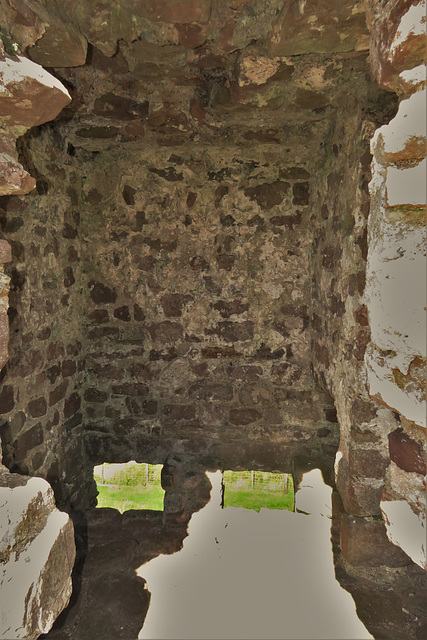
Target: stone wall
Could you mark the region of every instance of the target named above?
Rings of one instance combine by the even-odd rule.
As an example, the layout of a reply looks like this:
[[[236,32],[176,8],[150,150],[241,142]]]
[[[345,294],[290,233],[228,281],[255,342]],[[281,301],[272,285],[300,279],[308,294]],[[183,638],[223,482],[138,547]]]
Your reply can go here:
[[[43,133],[28,137],[22,151],[22,160],[36,178],[36,189],[25,198],[13,197],[3,199],[1,206],[1,227],[12,248],[12,261],[8,268],[11,281],[9,317],[10,321],[10,360],[2,372],[4,401],[2,407],[4,422],[2,432],[4,462],[15,472],[45,477],[52,483],[58,504],[74,503],[75,499],[69,494],[68,486],[76,482],[70,478],[78,473],[77,461],[81,455],[81,442],[78,438],[82,423],[80,389],[83,379],[84,364],[80,324],[81,294],[78,284],[80,277],[80,242],[79,237],[80,215],[78,204],[80,184],[73,158],[68,155],[60,138],[47,127]],[[72,454],[75,447],[77,456]]]
[[[128,145],[125,156],[121,150],[98,154],[91,166],[92,175],[85,183],[86,206],[82,215],[87,295],[87,386],[84,393],[86,424],[85,442],[95,461],[125,459],[129,451],[149,461],[162,462],[167,448],[201,454],[212,464],[235,464],[246,458],[248,462],[264,449],[263,462],[273,465],[285,460],[290,446],[295,453],[318,454],[335,430],[323,411],[330,409],[331,398],[314,385],[310,370],[309,320],[311,300],[309,265],[311,246],[309,172],[302,166],[285,166],[279,153],[267,147],[264,151],[230,146],[206,149],[193,144],[190,148],[169,149],[155,148],[152,153]],[[273,453],[279,443],[280,453]]]
[[[47,481],[10,473],[2,463],[2,453],[0,450],[0,561],[2,568],[0,579],[0,635],[5,638],[23,638],[36,639],[43,632],[47,632],[60,612],[68,603],[71,592],[71,575],[75,553],[73,526],[68,516],[56,509],[52,490]],[[0,119],[1,125],[0,148],[0,194],[24,194],[34,188],[36,181],[27,173],[19,162],[15,144],[16,138],[32,126],[53,118],[70,99],[65,88],[39,66],[19,57],[7,57],[0,41]],[[3,383],[6,372],[9,333],[8,300],[9,286],[16,290],[24,285],[25,279],[17,268],[13,273],[12,284],[3,271],[3,264],[15,261],[21,263],[24,257],[24,246],[1,239],[0,244],[0,287],[0,363],[3,368],[1,375]],[[15,453],[21,464],[12,465],[22,473],[28,473],[31,468],[22,462],[32,448],[40,444],[40,426],[36,426],[16,439]],[[3,384],[0,392],[1,412],[9,416],[21,399],[21,388],[8,384]],[[26,360],[25,340],[22,344],[21,371],[33,365],[32,357]],[[26,416],[21,410],[14,415],[17,434],[26,421]],[[0,444],[5,447],[11,430],[8,423],[3,423]],[[40,413],[42,404],[39,398],[27,406],[29,412]],[[31,458],[34,468],[44,457],[39,448]],[[24,221],[15,216],[12,221],[12,232],[23,226]],[[44,380],[38,379],[39,388]],[[30,301],[26,306],[32,311]]]
[[[298,454],[332,455],[338,425],[329,394],[334,398],[342,433],[336,477],[347,511],[361,515],[377,514],[390,454],[388,436],[397,426],[392,404],[380,408],[367,394],[364,355],[372,336],[365,292],[368,234],[370,159],[368,143],[375,129],[393,116],[397,103],[390,90],[409,91],[411,79],[392,70],[412,69],[422,49],[418,32],[410,48],[404,39],[390,50],[395,32],[383,15],[398,19],[410,5],[391,1],[386,9],[367,3],[371,40],[371,64],[386,93],[372,79],[366,52],[369,45],[363,4],[312,5],[295,10],[281,2],[229,5],[218,2],[160,3],[139,8],[130,0],[105,20],[103,3],[94,14],[86,3],[32,3],[30,7],[9,2],[1,7],[9,44],[46,65],[56,64],[55,73],[68,86],[73,100],[56,123],[28,135],[21,144],[21,156],[33,179],[14,163],[15,194],[36,182],[38,197],[12,198],[3,203],[5,236],[13,241],[12,284],[12,359],[5,374],[3,446],[8,466],[51,478],[58,500],[76,507],[92,505],[95,489],[90,477],[92,463],[134,457],[159,463],[173,450],[204,453],[207,464],[251,462],[263,449],[260,465],[283,463],[287,454],[276,445],[296,445]],[[400,369],[399,385],[415,383]],[[418,352],[411,361],[416,370],[420,365]]]
[[[316,379],[334,396],[340,428],[340,445],[336,463],[336,480],[347,512],[362,516],[380,514],[379,502],[384,484],[384,474],[389,462],[387,434],[396,427],[396,421],[390,411],[380,409],[369,398],[365,385],[364,354],[370,339],[369,321],[364,297],[366,277],[367,241],[367,221],[370,209],[369,182],[371,176],[370,163],[369,139],[378,122],[390,119],[396,110],[396,99],[393,93],[383,94],[380,108],[371,109],[371,97],[368,92],[365,96],[359,94],[359,102],[353,101],[336,118],[325,152],[325,173],[319,176],[316,185],[317,226],[312,267],[313,279],[313,333],[312,356]],[[354,57],[348,64],[360,64],[360,58]]]

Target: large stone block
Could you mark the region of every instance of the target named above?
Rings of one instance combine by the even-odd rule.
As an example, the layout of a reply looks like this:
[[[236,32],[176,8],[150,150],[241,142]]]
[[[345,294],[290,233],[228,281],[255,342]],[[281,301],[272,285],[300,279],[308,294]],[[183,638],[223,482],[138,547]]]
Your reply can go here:
[[[74,564],[75,552],[73,525],[67,514],[61,512],[56,509],[52,490],[46,481],[40,478],[28,478],[9,473],[5,467],[0,466],[0,560],[2,567],[0,578],[0,637],[17,639],[35,640],[42,633],[47,633],[58,615],[68,603],[71,593],[71,572]]]
[[[354,566],[367,567],[378,567],[382,565],[390,567],[398,567],[410,564],[410,559],[402,550],[390,543],[387,537],[384,523],[382,521],[360,518],[344,514],[341,521],[341,549],[345,560]]]
[[[6,58],[0,61],[0,118],[8,126],[22,126],[28,128],[52,120],[72,99],[65,88],[59,81],[37,64],[19,55],[16,59]]]
[[[86,60],[87,50],[87,40],[74,25],[69,22],[65,22],[55,18],[47,27],[45,32],[41,38],[32,46],[28,50],[28,54],[33,61],[45,67],[71,67],[84,65]]]
[[[366,23],[364,2],[334,1],[325,3],[321,0],[310,0],[303,5],[288,1],[284,3],[284,7],[275,28],[270,51],[274,55],[298,55],[306,53],[332,53],[367,50],[369,45],[369,33]]]

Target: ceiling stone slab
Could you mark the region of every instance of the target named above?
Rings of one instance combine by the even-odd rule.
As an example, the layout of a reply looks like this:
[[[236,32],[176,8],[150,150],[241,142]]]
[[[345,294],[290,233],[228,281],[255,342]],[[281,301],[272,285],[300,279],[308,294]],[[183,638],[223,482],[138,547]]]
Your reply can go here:
[[[307,53],[333,53],[368,50],[369,46],[369,33],[366,23],[364,2],[357,2],[334,0],[327,2],[323,0],[305,0],[298,2],[287,0],[275,29],[270,48],[270,53],[277,56],[286,55],[299,55]]]
[[[70,67],[81,66],[85,64],[87,55],[87,40],[73,25],[59,20],[55,20],[47,27],[45,32],[41,38],[32,46],[28,48],[27,52],[30,58],[35,62],[45,67]]]

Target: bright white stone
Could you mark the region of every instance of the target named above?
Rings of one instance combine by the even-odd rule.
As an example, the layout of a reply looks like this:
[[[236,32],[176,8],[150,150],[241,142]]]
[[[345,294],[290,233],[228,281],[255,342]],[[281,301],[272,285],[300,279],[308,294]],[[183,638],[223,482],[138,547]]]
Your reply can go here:
[[[410,7],[408,11],[402,17],[394,39],[391,46],[391,52],[403,43],[410,36],[425,34],[425,25],[426,5],[425,1],[421,1],[419,4]]]
[[[403,373],[407,373],[408,365],[415,357],[426,353],[426,333],[427,329],[425,312],[427,283],[425,263],[425,239],[424,229],[401,224],[390,224],[383,219],[377,220],[377,224],[371,235],[370,250],[368,256],[366,296],[369,312],[372,341],[381,350],[393,350],[397,352],[397,360],[394,366],[398,366]]]
[[[37,626],[40,633],[49,631],[59,611],[45,611],[40,600],[42,593],[43,575],[48,565],[48,558],[54,544],[69,521],[68,515],[56,509],[52,489],[46,481],[40,478],[30,478],[24,486],[10,487],[0,487],[0,548],[4,550],[15,544],[18,526],[22,523],[31,502],[37,510],[42,508],[49,513],[42,531],[27,541],[16,550],[11,553],[8,561],[0,566],[0,638],[11,639],[29,638],[30,629],[34,632],[34,620],[26,619],[31,609],[38,612]],[[69,589],[68,598],[71,593],[71,580],[69,577]],[[57,594],[62,598],[68,594]],[[74,558],[70,558],[71,566]]]
[[[404,81],[414,85],[416,85],[426,80],[426,65],[423,64],[411,69],[403,71],[399,74]]]
[[[406,501],[381,501],[380,506],[386,526],[388,538],[396,545],[400,547],[414,562],[424,569],[427,569],[426,550],[426,513],[423,513],[417,516]]]
[[[405,205],[424,205],[426,202],[426,179],[427,163],[425,159],[414,167],[404,169],[400,169],[393,167],[388,168],[386,181],[387,197],[388,206]]]
[[[52,75],[46,71],[43,67],[22,56],[18,56],[18,60],[7,58],[0,60],[0,95],[10,95],[6,85],[13,83],[19,83],[24,82],[27,78],[34,79],[45,86],[58,89],[65,94],[71,101],[71,98],[66,88]]]
[[[376,132],[376,137],[381,135],[386,153],[397,153],[404,149],[408,141],[414,136],[424,138],[426,135],[426,110],[427,90],[425,89],[414,94],[407,99],[400,102],[399,109],[395,117],[389,124],[382,127]]]
[[[387,405],[418,425],[426,428],[426,407],[424,398],[419,396],[419,392],[413,390],[409,393],[399,388],[396,384],[393,377],[392,370],[397,364],[391,358],[390,361],[385,358],[383,364],[379,365],[375,357],[375,350],[372,353],[368,352],[365,358],[368,376],[369,393],[373,396],[379,395]]]

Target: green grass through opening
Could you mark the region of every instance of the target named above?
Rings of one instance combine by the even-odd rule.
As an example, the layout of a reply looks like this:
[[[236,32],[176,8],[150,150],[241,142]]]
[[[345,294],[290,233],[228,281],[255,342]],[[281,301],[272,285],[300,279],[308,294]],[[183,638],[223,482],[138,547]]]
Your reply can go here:
[[[94,477],[99,492],[97,508],[108,507],[118,509],[121,513],[131,509],[145,509],[163,511],[163,505],[164,491],[161,487],[160,477],[162,465],[137,464],[133,462],[122,464],[111,464],[105,463],[94,468]]]
[[[261,508],[276,509],[285,509],[293,512],[295,508],[295,502],[294,485],[292,475],[288,474],[271,473],[256,471],[245,471],[241,472],[225,471],[223,475],[224,493],[224,507],[242,507],[248,509],[253,509],[259,512]]]
[[[162,511],[164,495],[160,480],[162,465],[137,464],[135,461],[123,464],[111,464],[105,463],[94,468],[94,476],[99,493],[97,506],[114,508],[122,512],[132,509],[145,509]],[[224,491],[224,507],[241,507],[259,512],[261,508],[295,510],[295,503],[294,487],[292,475],[254,471],[235,472],[231,471],[224,471],[223,475]]]

